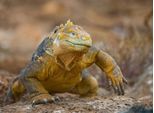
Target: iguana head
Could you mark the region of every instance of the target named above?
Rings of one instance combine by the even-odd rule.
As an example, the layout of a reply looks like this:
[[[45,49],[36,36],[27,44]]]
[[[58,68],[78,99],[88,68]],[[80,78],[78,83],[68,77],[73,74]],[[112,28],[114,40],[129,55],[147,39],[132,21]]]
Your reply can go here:
[[[88,50],[92,45],[92,40],[89,34],[81,27],[77,25],[74,25],[69,19],[65,25],[61,25],[55,28],[53,32],[51,33],[49,37],[50,37],[54,40],[53,43],[53,50],[54,54],[65,54],[71,52],[75,52],[84,53],[88,51]]]

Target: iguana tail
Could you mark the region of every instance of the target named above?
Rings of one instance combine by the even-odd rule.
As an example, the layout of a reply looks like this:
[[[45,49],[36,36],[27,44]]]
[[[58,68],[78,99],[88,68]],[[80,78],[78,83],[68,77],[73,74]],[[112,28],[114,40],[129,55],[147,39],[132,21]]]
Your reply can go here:
[[[12,82],[9,87],[5,98],[4,99],[4,103],[8,104],[11,103],[12,103],[20,99],[21,95],[25,92],[25,88],[21,81],[20,80],[18,76],[17,78],[15,78]]]

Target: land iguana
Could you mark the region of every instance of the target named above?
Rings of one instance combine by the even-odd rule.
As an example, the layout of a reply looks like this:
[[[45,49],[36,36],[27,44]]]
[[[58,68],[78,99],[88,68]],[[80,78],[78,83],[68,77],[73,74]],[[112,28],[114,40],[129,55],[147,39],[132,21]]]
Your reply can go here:
[[[5,101],[11,101],[9,100],[17,101],[25,92],[28,92],[31,100],[32,105],[42,104],[54,102],[56,99],[52,94],[58,93],[62,93],[66,92],[76,94],[78,94],[83,97],[92,96],[97,95],[98,85],[96,78],[89,73],[86,68],[90,66],[95,63],[106,75],[108,81],[118,95],[124,95],[124,83],[128,83],[122,74],[122,73],[119,67],[111,56],[105,52],[97,48],[92,45],[92,40],[89,34],[81,27],[77,25],[74,25],[71,21],[67,21],[67,23],[63,25],[57,26],[42,42],[34,53],[31,60],[25,68],[21,72],[18,77],[14,80],[8,90],[7,97],[6,95]]]

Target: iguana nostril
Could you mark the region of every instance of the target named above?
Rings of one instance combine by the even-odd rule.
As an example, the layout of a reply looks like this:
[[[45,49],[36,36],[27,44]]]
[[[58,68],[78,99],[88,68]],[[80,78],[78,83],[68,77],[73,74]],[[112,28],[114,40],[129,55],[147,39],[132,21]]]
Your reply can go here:
[[[90,38],[86,36],[82,36],[81,39],[84,40],[89,40]]]
[[[81,37],[82,40],[86,40],[86,37]]]

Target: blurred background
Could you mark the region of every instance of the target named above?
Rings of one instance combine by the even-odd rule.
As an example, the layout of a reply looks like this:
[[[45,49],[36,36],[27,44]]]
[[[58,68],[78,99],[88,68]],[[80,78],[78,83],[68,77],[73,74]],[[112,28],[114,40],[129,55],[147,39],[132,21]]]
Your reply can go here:
[[[115,59],[122,70],[123,74],[128,79],[129,84],[126,88],[126,95],[131,96],[135,98],[152,100],[152,84],[153,72],[152,70],[153,66],[152,39],[152,28],[153,30],[152,21],[153,16],[152,5],[152,0],[0,0],[0,100],[2,100],[10,80],[17,76],[21,70],[28,62],[31,58],[32,54],[39,44],[44,38],[47,35],[52,31],[55,26],[65,22],[69,19],[75,23],[83,27],[86,31],[90,33],[93,39],[94,45],[103,50],[109,53]],[[89,69],[94,76],[98,79],[100,86],[100,95],[110,95],[110,89],[106,84],[104,74],[100,69],[93,65]]]

